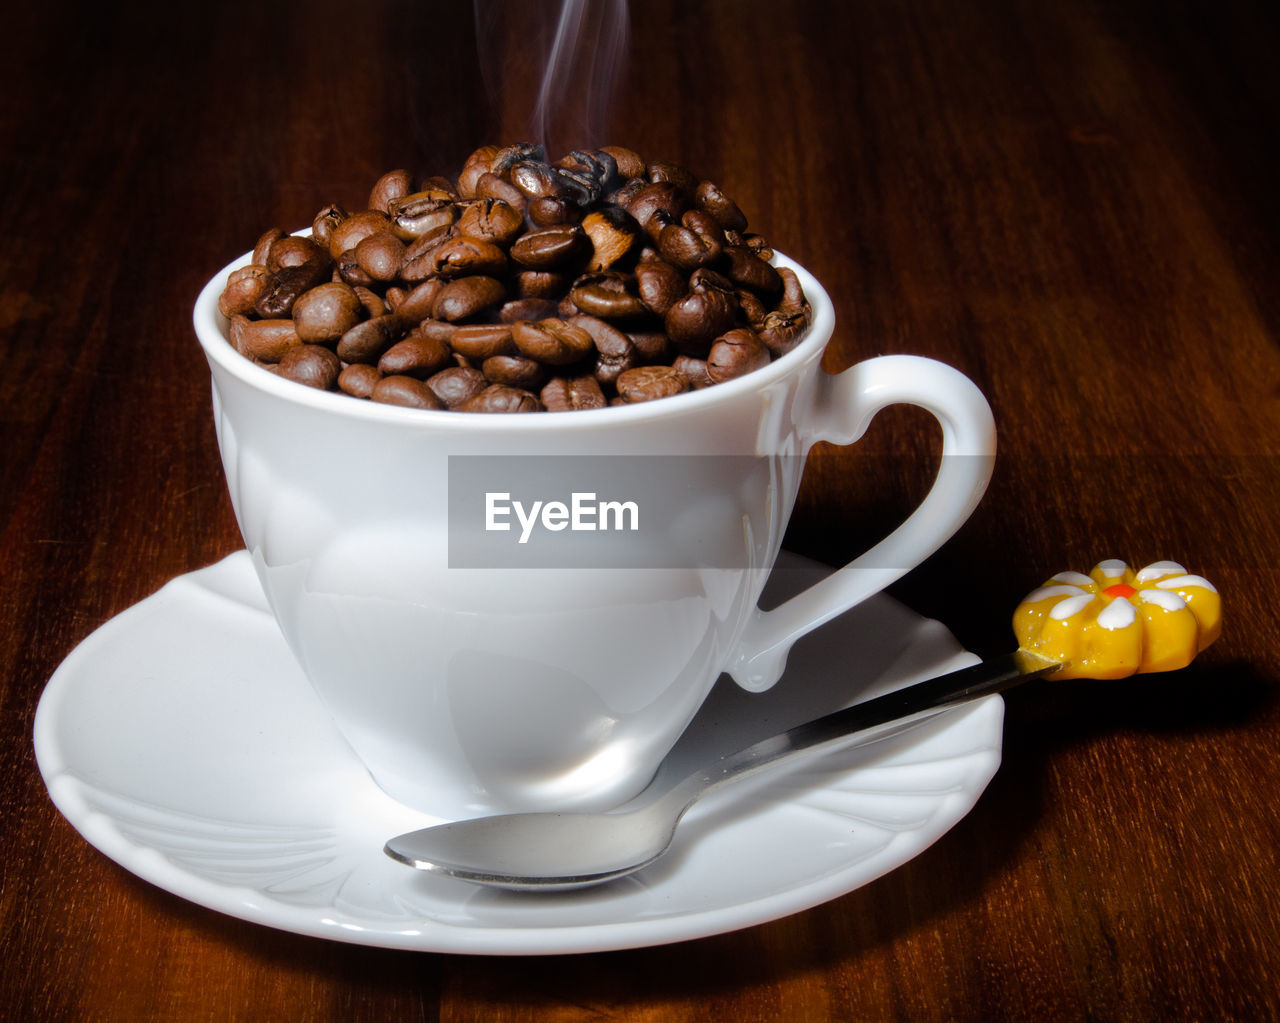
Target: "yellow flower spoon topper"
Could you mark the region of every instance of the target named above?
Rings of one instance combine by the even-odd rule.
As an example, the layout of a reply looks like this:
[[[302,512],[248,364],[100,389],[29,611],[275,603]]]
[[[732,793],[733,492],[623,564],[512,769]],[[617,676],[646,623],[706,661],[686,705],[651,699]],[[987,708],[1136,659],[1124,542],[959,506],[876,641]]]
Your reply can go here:
[[[1064,663],[1062,668],[1052,673],[1055,679],[1083,678],[1114,679],[1140,673],[1174,670],[1185,666],[1218,637],[1221,626],[1221,600],[1215,587],[1201,576],[1188,574],[1182,566],[1172,561],[1155,562],[1135,572],[1121,560],[1100,561],[1088,576],[1075,572],[1059,573],[1026,597],[1014,612],[1013,627],[1021,649]]]

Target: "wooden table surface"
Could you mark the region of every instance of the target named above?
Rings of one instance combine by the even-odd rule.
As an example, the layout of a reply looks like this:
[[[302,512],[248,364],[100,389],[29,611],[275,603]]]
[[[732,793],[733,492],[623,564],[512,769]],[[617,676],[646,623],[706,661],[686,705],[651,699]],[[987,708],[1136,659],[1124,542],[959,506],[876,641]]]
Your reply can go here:
[[[921,856],[866,887],[791,918],[679,945],[562,957],[497,958],[387,951],[293,935],[206,911],[136,878],[88,845],[51,805],[32,756],[32,719],[44,682],[80,639],[175,576],[213,562],[241,546],[215,448],[206,368],[189,322],[198,288],[269,226],[301,228],[326,201],[358,205],[382,170],[452,171],[479,144],[527,137],[536,88],[537,20],[521,4],[482,3],[482,40],[467,2],[67,5],[53,0],[8,11],[0,125],[4,243],[0,250],[0,750],[3,828],[0,1017],[25,1020],[1180,1019],[1280,1019],[1280,742],[1277,499],[1280,495],[1280,89],[1275,22],[1249,0],[733,2],[633,4],[629,49],[595,138],[680,162],[723,185],[776,244],[811,269],[835,298],[838,326],[824,363],[833,372],[876,353],[936,356],[969,374],[991,400],[1002,447],[990,492],[962,532],[890,591],[986,657],[1008,649],[1010,609],[1048,574],[1111,557],[1178,560],[1220,585],[1229,613],[1223,638],[1187,671],[1120,682],[1030,687],[1008,696],[1003,766],[970,814]],[[855,452],[815,451],[786,545],[837,565],[883,534],[925,491],[937,442],[927,416],[908,408],[884,413]]]

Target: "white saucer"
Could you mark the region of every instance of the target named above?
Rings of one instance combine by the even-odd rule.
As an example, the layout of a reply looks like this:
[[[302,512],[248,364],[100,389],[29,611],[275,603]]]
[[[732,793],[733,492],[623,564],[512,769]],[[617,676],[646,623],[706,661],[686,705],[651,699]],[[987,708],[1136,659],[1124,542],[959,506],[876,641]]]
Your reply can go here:
[[[410,870],[383,856],[385,838],[433,821],[394,802],[376,787],[315,700],[268,612],[247,554],[241,551],[208,568],[180,577],[94,632],[63,662],[43,693],[35,723],[36,757],[54,803],[89,842],[133,873],[186,899],[236,917],[298,933],[376,946],[461,953],[536,954],[609,950],[686,940],[758,924],[817,905],[867,883],[916,856],[967,813],[999,766],[1003,704],[997,696],[948,712],[892,738],[713,794],[691,811],[670,854],[650,869],[609,886],[558,894],[498,893]],[[767,694],[748,694],[722,679],[654,784],[668,784],[702,761],[861,698],[973,662],[944,628],[880,596],[801,641],[781,682]],[[812,580],[815,566],[784,554],[770,586],[792,591]]]

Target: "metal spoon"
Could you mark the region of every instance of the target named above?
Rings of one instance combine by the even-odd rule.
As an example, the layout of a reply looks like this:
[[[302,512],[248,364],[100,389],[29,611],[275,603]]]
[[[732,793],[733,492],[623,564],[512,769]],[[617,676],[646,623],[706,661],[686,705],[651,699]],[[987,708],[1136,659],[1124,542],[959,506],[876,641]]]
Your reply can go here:
[[[681,818],[700,797],[724,784],[819,747],[848,744],[851,737],[876,738],[899,731],[949,707],[1010,688],[1061,669],[1062,663],[1022,649],[1011,654],[922,682],[824,716],[730,754],[687,777],[660,798],[628,810],[645,796],[612,811],[593,813],[534,812],[485,817],[430,827],[393,838],[384,845],[386,854],[405,865],[487,886],[520,890],[565,890],[595,885],[631,874],[654,862],[668,849]]]

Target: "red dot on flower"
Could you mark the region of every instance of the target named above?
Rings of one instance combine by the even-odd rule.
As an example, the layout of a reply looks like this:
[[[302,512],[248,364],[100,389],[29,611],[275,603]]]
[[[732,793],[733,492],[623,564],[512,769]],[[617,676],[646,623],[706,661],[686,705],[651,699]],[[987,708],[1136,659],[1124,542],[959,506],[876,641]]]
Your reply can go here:
[[[1120,583],[1111,586],[1102,591],[1104,595],[1115,598],[1120,597],[1128,598],[1133,596],[1137,592],[1136,589],[1126,584]]]

